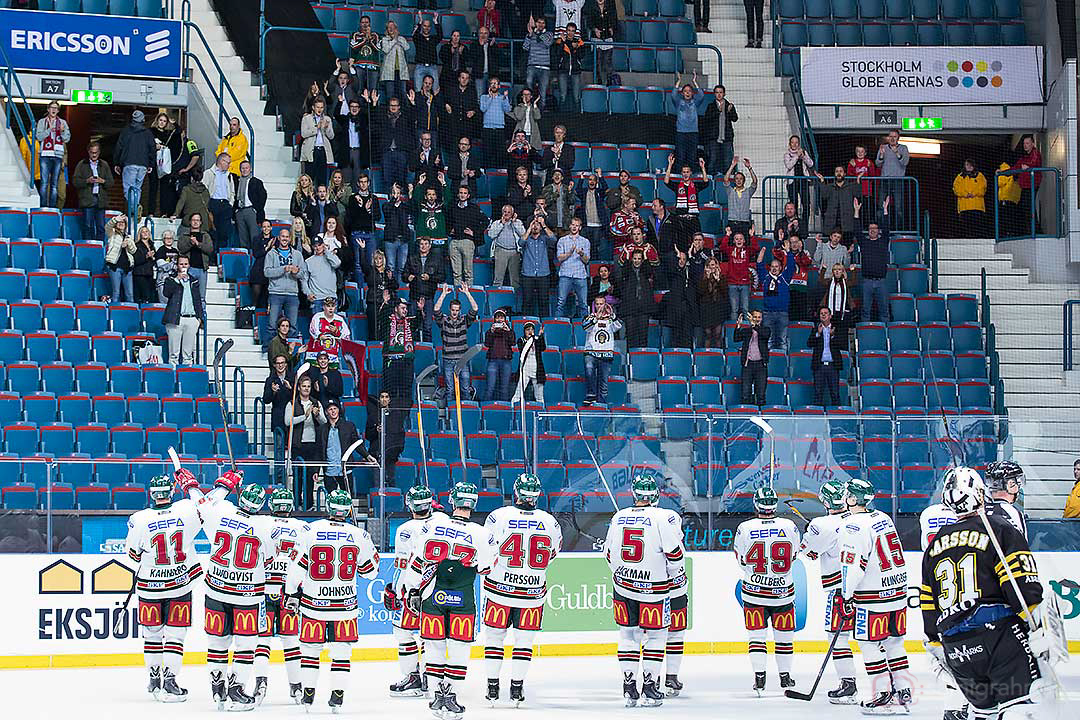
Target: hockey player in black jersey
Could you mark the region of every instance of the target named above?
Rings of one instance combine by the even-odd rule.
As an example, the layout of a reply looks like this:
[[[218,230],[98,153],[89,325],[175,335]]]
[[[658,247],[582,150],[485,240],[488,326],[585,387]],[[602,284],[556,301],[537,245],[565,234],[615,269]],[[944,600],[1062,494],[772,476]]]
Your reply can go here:
[[[943,492],[943,503],[956,513],[958,521],[941,529],[923,555],[920,601],[929,653],[951,674],[970,705],[975,718],[992,718],[999,714],[1006,720],[1035,717],[1031,696],[1032,686],[1041,676],[1035,652],[1044,644],[1041,629],[1031,634],[1028,623],[1032,612],[1042,600],[1042,587],[1027,540],[1012,524],[996,516],[980,516],[986,500],[986,488],[977,471],[960,466],[949,474]],[[987,531],[984,518],[997,539],[1015,583],[1015,588]]]
[[[987,514],[993,517],[998,517],[1007,521],[1027,537],[1026,517],[1021,509],[1015,506],[1025,481],[1025,474],[1020,465],[1012,460],[990,462],[986,469],[986,479],[985,484],[990,494],[987,503]]]

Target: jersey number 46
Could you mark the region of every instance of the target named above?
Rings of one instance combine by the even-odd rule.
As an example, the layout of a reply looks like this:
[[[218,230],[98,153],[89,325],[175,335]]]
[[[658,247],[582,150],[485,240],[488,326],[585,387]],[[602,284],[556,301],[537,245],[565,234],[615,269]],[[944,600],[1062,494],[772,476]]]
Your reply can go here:
[[[519,568],[524,567],[527,559],[529,569],[543,570],[549,565],[551,558],[551,538],[545,535],[536,534],[529,537],[527,551],[522,533],[511,533],[503,542],[499,549],[500,556],[506,557],[506,567]]]

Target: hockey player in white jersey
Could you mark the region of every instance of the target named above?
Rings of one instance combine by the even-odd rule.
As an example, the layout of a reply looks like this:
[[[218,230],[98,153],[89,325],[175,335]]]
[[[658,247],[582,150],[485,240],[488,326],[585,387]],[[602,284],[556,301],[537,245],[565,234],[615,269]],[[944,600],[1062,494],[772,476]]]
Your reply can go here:
[[[757,516],[739,524],[732,544],[737,560],[744,571],[741,589],[745,626],[749,635],[749,652],[754,674],[754,689],[761,696],[766,683],[766,637],[768,626],[772,625],[780,688],[790,688],[796,685],[790,675],[795,627],[795,591],[792,571],[800,540],[798,529],[790,519],[775,517],[779,498],[771,487],[763,486],[754,491],[753,502]]]
[[[148,691],[162,702],[184,702],[188,692],[177,684],[177,676],[182,665],[184,639],[191,624],[192,602],[191,593],[196,580],[202,575],[202,568],[196,559],[194,543],[202,525],[196,503],[189,499],[174,501],[174,480],[165,475],[152,477],[149,484],[150,507],[136,512],[129,518],[126,548],[129,558],[136,563],[135,589],[139,604],[138,616],[144,643],[144,655],[150,678]]]
[[[828,513],[810,521],[803,536],[799,551],[802,556],[819,561],[822,587],[825,593],[825,629],[828,636],[840,631],[831,657],[841,684],[835,689],[828,692],[829,702],[835,704],[853,704],[857,702],[857,691],[855,665],[850,643],[854,617],[843,615],[843,604],[840,592],[841,576],[839,557],[839,529],[845,521],[844,485],[831,480],[823,483],[819,491],[819,499]]]
[[[659,706],[664,698],[659,681],[670,622],[670,595],[673,581],[684,561],[682,530],[676,516],[655,506],[659,499],[659,486],[651,474],[634,476],[631,486],[634,506],[617,511],[611,521],[604,545],[605,557],[612,572],[614,620],[619,627],[618,660],[623,676],[623,693],[626,705]],[[642,669],[642,686],[639,694],[636,676],[640,658]]]
[[[285,583],[286,609],[300,615],[299,639],[302,657],[301,664],[302,702],[309,711],[314,701],[321,649],[326,644],[331,659],[329,707],[334,714],[340,711],[350,672],[352,645],[358,641],[358,616],[357,577],[372,580],[378,574],[379,558],[368,532],[347,522],[352,512],[352,497],[339,487],[331,491],[326,500],[329,518],[311,522],[293,547]]]
[[[504,644],[509,626],[515,628],[511,667],[510,700],[518,705],[524,702],[524,680],[532,658],[534,635],[541,630],[544,604],[547,594],[547,569],[562,547],[562,530],[553,516],[536,507],[543,487],[535,474],[523,473],[515,480],[513,488],[514,504],[496,509],[487,516],[486,526],[492,533],[498,545],[499,558],[492,572],[483,578],[484,603],[482,615],[485,635],[485,654],[488,678],[486,699],[493,704],[498,701],[500,693],[499,677],[504,655]]]
[[[988,463],[985,474],[985,484],[991,495],[987,508],[987,515],[1006,520],[1027,538],[1027,529],[1026,518],[1023,512],[1016,504],[1025,481],[1025,474],[1020,465],[1013,461],[1008,460]]]
[[[890,517],[869,507],[875,495],[874,487],[868,481],[856,478],[847,482],[845,500],[848,510],[840,530],[840,556],[842,579],[843,612],[845,617],[854,615],[854,638],[859,643],[873,695],[861,703],[864,714],[905,714],[910,712],[911,690],[904,639],[906,633],[907,575],[901,542]]]
[[[678,677],[683,658],[685,632],[688,625],[688,597],[689,587],[684,560],[675,563],[669,568],[672,580],[670,595],[670,619],[665,647],[665,662],[664,691],[666,697],[674,697],[679,695],[684,686]],[[662,512],[668,513],[679,533],[683,538],[683,523],[681,515],[675,510],[664,508],[657,508]]]
[[[308,526],[304,520],[291,517],[294,507],[294,495],[287,487],[277,487],[272,492],[268,502],[271,515],[264,519],[276,544],[276,555],[267,572],[266,594],[264,599],[266,623],[255,651],[255,697],[257,705],[261,705],[266,695],[269,669],[270,639],[277,636],[281,641],[290,695],[297,704],[301,703],[302,689],[300,678],[301,653],[298,639],[299,615],[286,611],[284,605],[284,585],[291,552],[295,544]]]
[[[469,520],[478,500],[477,486],[467,482],[457,482],[450,491],[450,500],[453,510],[451,516],[437,515],[425,522],[414,543],[414,553],[405,572],[406,603],[411,612],[420,614],[422,638],[425,646],[425,671],[431,683],[437,685],[434,698],[428,705],[435,717],[445,720],[460,720],[466,710],[457,699],[456,690],[465,679],[470,648],[475,636],[476,616],[476,600],[473,586],[476,576],[489,574],[496,562],[498,546],[491,531]]]
[[[266,589],[266,571],[276,555],[276,544],[266,524],[256,516],[265,503],[265,489],[257,484],[249,484],[240,492],[236,505],[224,498],[202,504],[200,510],[204,519],[204,530],[211,544],[211,555],[205,577],[206,587],[204,628],[208,637],[207,663],[210,671],[211,692],[219,710],[244,711],[255,709],[255,698],[247,691],[253,668],[254,656],[261,628],[263,602]],[[228,486],[240,483],[243,474],[229,471],[221,477]],[[230,646],[234,649],[231,675],[228,666]]]
[[[406,590],[404,586],[405,571],[414,549],[414,544],[424,523],[436,514],[445,517],[444,513],[432,511],[434,498],[430,489],[422,485],[415,485],[406,492],[405,505],[413,517],[399,526],[395,538],[395,572],[391,584],[384,589],[383,602],[387,610],[393,613],[392,621],[393,633],[398,646],[398,661],[404,677],[390,686],[390,695],[397,697],[414,697],[426,694],[428,690],[426,675],[422,675],[420,660],[420,616],[405,607]]]

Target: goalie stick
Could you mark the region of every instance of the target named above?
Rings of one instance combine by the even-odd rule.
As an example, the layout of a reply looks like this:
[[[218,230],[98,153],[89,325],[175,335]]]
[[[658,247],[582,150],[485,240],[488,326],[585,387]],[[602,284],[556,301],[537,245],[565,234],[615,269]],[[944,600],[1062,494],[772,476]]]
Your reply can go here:
[[[783,501],[784,503],[793,514],[806,523],[807,527],[810,525],[810,520],[800,511],[796,505],[796,503],[801,502],[802,498],[788,498]]]
[[[293,432],[295,425],[291,416],[289,419],[288,417],[289,425],[287,440],[285,450],[285,482],[287,487],[291,482],[292,458],[292,444]],[[295,415],[295,406],[297,390],[300,381],[302,377],[310,368],[310,363],[306,362],[297,368],[293,378],[292,397],[289,407],[292,413]]]
[[[459,358],[455,361],[453,369],[454,392],[456,409],[458,443],[462,470],[462,479],[468,479],[464,437],[462,421],[462,414],[460,384],[460,372],[485,346],[479,343],[472,346]]]
[[[220,373],[224,364],[226,353],[233,347],[234,341],[231,337],[222,342],[215,353],[213,361],[214,383],[220,406],[223,420],[226,443],[232,471],[237,469],[235,458],[231,444],[230,426],[225,397],[225,390],[221,380]]]

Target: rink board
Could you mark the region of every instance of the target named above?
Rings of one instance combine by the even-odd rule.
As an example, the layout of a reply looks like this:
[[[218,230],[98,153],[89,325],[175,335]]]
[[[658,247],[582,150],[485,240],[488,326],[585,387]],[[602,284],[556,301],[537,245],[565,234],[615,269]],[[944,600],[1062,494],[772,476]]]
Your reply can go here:
[[[137,608],[120,608],[131,584],[130,563],[125,555],[0,555],[3,578],[3,610],[0,614],[0,668],[116,666],[141,664],[142,644],[135,621]],[[611,613],[612,590],[604,559],[594,552],[559,555],[549,571],[549,595],[544,618],[545,631],[537,637],[537,656],[614,654],[616,633]],[[747,644],[737,587],[742,574],[731,552],[696,552],[688,554],[690,570],[690,627],[685,638],[687,653],[743,653]],[[359,625],[362,633],[352,656],[359,661],[390,661],[397,656],[387,613],[381,603],[382,590],[393,571],[386,557],[378,579],[360,582]],[[798,559],[794,573],[797,593],[796,652],[822,652],[827,645],[824,625],[826,605],[816,562]],[[1057,593],[1074,653],[1080,648],[1080,553],[1037,553],[1039,570],[1048,591]],[[188,662],[205,662],[206,637],[202,630],[201,580],[193,598],[193,621],[185,643]],[[909,607],[917,608],[920,553],[906,553],[909,576]],[[909,613],[909,648],[921,648],[921,616],[917,609]],[[473,654],[482,653],[483,637],[480,631]],[[119,619],[119,633],[112,631]]]

